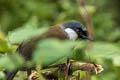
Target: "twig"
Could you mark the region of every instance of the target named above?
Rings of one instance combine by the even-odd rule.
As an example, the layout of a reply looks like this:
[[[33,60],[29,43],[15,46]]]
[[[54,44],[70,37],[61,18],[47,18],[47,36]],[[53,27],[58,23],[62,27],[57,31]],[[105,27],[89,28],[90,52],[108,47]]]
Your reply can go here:
[[[79,0],[80,2],[81,8],[84,8],[81,10],[80,8],[80,14],[84,21],[87,27],[89,36],[93,38],[93,34],[94,34],[93,30],[93,26],[91,22],[91,17],[90,17],[87,9],[85,4],[85,0]],[[88,43],[86,47],[86,50],[90,50],[92,47],[92,42],[90,41],[88,41]],[[90,73],[88,72],[86,72],[86,80],[91,80],[90,77]],[[88,58],[88,62],[90,62],[90,58]],[[87,54],[86,54],[86,55],[90,56]]]
[[[102,66],[97,64],[89,63],[85,63],[71,60],[69,62],[70,66],[68,70],[68,80],[70,75],[71,76],[73,72],[77,71],[78,70],[87,71],[91,72],[95,72],[97,74],[102,72],[103,70]],[[65,75],[65,69],[67,69],[67,67],[66,63],[62,64],[57,65],[59,66],[60,65],[62,65],[62,66],[58,68],[58,66],[57,69],[54,71],[51,70],[51,71],[42,72],[42,74],[45,78],[50,79],[58,80],[59,77],[58,72],[62,72],[60,73]],[[32,77],[36,76],[36,74],[32,74],[29,76],[32,78],[31,76],[34,76]],[[78,78],[81,78],[79,76],[78,74]],[[34,79],[29,79],[32,80]],[[37,80],[36,78],[35,80]]]

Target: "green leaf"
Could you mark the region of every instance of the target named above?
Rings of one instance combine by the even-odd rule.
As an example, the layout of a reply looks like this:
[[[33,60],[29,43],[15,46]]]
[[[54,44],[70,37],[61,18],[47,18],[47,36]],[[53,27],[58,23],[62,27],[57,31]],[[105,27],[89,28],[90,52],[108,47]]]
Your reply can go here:
[[[0,38],[1,40],[5,40],[5,35],[0,29]]]
[[[21,56],[17,54],[13,54],[13,55],[4,56],[0,58],[0,66],[1,66],[7,69],[12,70],[13,70],[19,67],[23,64],[24,60]]]
[[[65,57],[66,57],[70,56],[72,47],[73,47],[74,43],[75,42],[67,41],[62,41],[55,39],[48,39],[46,40],[40,41],[37,47],[36,48],[36,49],[33,56],[33,60],[37,63],[39,63],[43,66],[48,65],[54,63],[59,60]]]
[[[20,43],[25,40],[30,38],[31,37],[42,34],[44,32],[48,29],[46,28],[44,28],[38,29],[36,23],[37,25],[36,18],[34,19],[35,18],[31,18],[30,21],[28,21],[25,25],[21,27],[16,29],[16,30],[9,32],[8,38],[10,42],[10,43],[15,44],[16,43]]]
[[[120,57],[120,49],[114,45],[109,43],[95,42],[92,49],[86,52],[88,53],[88,54],[94,57],[98,58],[102,58],[109,59],[113,60],[114,64],[119,65],[120,67],[120,61],[119,63]]]
[[[3,72],[0,71],[0,80],[5,80],[5,76]]]
[[[1,40],[0,38],[0,52],[7,52],[8,50],[8,44],[5,40]]]
[[[8,44],[5,38],[5,36],[3,32],[2,33],[0,29],[0,52],[4,52],[4,53],[8,51]]]

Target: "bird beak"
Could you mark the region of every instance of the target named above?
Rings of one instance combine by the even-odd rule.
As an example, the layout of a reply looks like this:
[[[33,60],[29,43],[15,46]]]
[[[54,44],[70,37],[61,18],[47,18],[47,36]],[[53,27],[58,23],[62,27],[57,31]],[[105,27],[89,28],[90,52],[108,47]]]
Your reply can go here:
[[[89,36],[85,39],[92,41],[94,41],[93,37],[91,36]]]

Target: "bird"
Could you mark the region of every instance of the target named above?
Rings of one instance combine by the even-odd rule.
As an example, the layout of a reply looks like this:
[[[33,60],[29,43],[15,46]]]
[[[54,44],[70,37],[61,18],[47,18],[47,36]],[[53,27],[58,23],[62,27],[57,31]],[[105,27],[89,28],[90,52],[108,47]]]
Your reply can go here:
[[[30,40],[23,41],[18,47],[16,51],[17,52],[24,57],[24,59],[28,61],[32,59],[33,50],[34,51],[36,46],[38,42],[45,39],[54,38],[62,40],[72,40],[74,41],[78,39],[88,40],[93,41],[93,39],[88,33],[88,31],[86,27],[78,21],[69,21],[62,24],[60,24],[53,26],[49,27],[47,31],[42,34],[36,36],[31,38]],[[6,80],[13,80],[13,79],[18,71],[19,71],[19,69],[15,69],[17,70],[11,71],[6,70],[4,71],[6,75]],[[27,74],[30,74],[31,70],[32,69],[27,69],[25,70],[29,73]]]

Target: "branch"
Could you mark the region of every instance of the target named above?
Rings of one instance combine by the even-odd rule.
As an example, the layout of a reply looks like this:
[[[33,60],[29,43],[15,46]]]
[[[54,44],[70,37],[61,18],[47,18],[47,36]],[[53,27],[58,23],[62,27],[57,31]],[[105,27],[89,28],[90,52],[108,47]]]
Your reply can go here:
[[[78,70],[87,71],[91,72],[95,72],[96,74],[100,73],[104,70],[101,65],[90,63],[85,63],[71,60],[68,62],[63,64],[59,64],[56,70],[55,71],[51,70],[51,71],[42,72],[42,74],[45,78],[50,79],[55,79],[55,80],[59,78],[66,78],[66,74],[67,76],[67,80],[71,74],[72,76],[72,73]],[[31,72],[31,75],[28,77],[32,79],[29,79],[30,80],[36,80],[38,79],[33,79],[32,78],[36,78],[37,77],[38,78],[37,72],[35,70],[32,74]],[[69,67],[68,65],[69,63]]]

